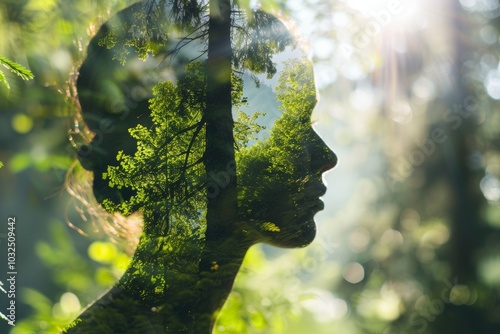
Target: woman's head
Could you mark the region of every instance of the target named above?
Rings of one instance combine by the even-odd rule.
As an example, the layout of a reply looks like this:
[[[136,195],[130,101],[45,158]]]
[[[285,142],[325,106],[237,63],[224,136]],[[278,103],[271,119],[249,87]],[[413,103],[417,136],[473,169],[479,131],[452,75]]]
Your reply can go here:
[[[189,44],[183,36],[198,30],[204,23],[192,27],[168,25],[172,32],[163,33],[169,38],[145,42],[130,22],[143,8],[131,6],[103,26],[90,43],[87,58],[81,67],[77,84],[84,120],[95,135],[91,142],[80,147],[78,154],[83,167],[94,172],[94,195],[108,211],[118,211],[126,215],[138,210],[169,228],[171,222],[204,220],[207,197],[217,196],[218,187],[223,188],[226,179],[236,175],[219,175],[219,180],[209,180],[203,165],[205,143],[203,115],[206,95],[203,65],[205,59],[206,41],[203,35]],[[319,198],[326,190],[321,180],[321,174],[335,165],[336,157],[311,128],[310,118],[316,99],[312,66],[305,58],[282,23],[270,15],[257,11],[252,21],[241,16],[233,23],[245,29],[233,29],[233,104],[239,215],[244,227],[256,230],[257,240],[283,247],[301,247],[311,242],[315,234],[314,214],[324,207]],[[138,57],[148,44],[156,54],[143,60]],[[214,187],[207,186],[207,182],[212,182]]]

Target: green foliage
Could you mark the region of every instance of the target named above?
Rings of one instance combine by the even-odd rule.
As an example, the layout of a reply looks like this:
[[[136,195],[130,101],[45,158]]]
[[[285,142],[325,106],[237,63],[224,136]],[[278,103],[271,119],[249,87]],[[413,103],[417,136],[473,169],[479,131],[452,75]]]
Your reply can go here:
[[[300,317],[305,315],[306,310],[300,302],[305,292],[296,286],[297,265],[298,261],[297,254],[282,255],[281,257],[271,258],[267,256],[262,246],[257,245],[250,248],[245,258],[234,288],[219,315],[214,330],[214,334],[232,333],[260,334],[269,333],[277,334],[286,333],[304,333],[310,329],[298,330],[295,327]]]
[[[305,59],[288,61],[285,65],[285,70],[280,74],[279,83],[276,89],[277,93],[277,98],[281,103],[281,108],[283,111],[283,116],[276,121],[273,132],[269,140],[269,147],[271,151],[267,153],[269,155],[272,165],[271,170],[280,166],[285,166],[284,168],[290,176],[295,175],[303,177],[306,164],[297,163],[295,159],[305,158],[303,143],[312,141],[312,134],[310,116],[316,104],[316,92],[312,65]],[[303,138],[299,141],[295,138]]]
[[[118,279],[126,269],[130,261],[130,257],[118,250],[115,245],[110,242],[94,241],[87,247],[89,257],[84,256],[77,251],[74,245],[75,242],[62,222],[52,222],[49,226],[51,239],[47,241],[39,241],[36,245],[36,252],[38,257],[44,265],[50,268],[53,274],[53,282],[58,286],[56,294],[48,296],[34,289],[28,288],[21,288],[19,301],[31,306],[33,315],[25,319],[19,319],[10,333],[15,334],[42,333],[51,334],[60,333],[61,329],[77,316],[81,310],[89,301],[89,293],[93,295],[101,293]]]
[[[260,131],[265,129],[266,127],[257,123],[257,119],[262,116],[265,116],[265,113],[261,112],[254,112],[251,116],[247,113],[240,110],[236,110],[237,116],[235,121],[234,128],[234,136],[236,148],[243,148],[248,146],[249,141],[257,139],[257,135]]]
[[[177,219],[170,216],[173,208],[183,204],[189,208],[191,212],[197,212],[196,208],[202,199],[200,191],[203,187],[203,178],[204,173],[202,161],[204,128],[202,120],[203,100],[199,94],[204,88],[201,61],[187,66],[186,71],[186,76],[180,80],[177,86],[169,81],[159,83],[154,88],[155,97],[150,100],[151,117],[153,125],[150,129],[140,125],[129,130],[131,136],[137,140],[137,150],[133,156],[125,154],[121,150],[117,156],[118,166],[109,166],[105,179],[109,180],[110,186],[118,188],[127,187],[135,190],[136,194],[128,201],[116,204],[106,199],[102,204],[108,211],[113,212],[117,211],[123,214],[128,215],[135,211],[140,210],[148,214],[161,211],[169,219]]]
[[[127,8],[126,12],[119,12],[108,21],[104,34],[98,42],[99,46],[104,46],[109,49],[113,48],[114,58],[124,64],[127,58],[131,52],[135,52],[139,59],[145,60],[149,55],[156,55],[169,40],[176,38],[178,34],[182,31],[187,34],[202,34],[204,31],[196,31],[195,27],[199,27],[205,5],[202,1],[190,0],[175,0],[172,4],[168,1],[163,0],[154,2],[139,2]]]
[[[34,76],[32,72],[23,66],[5,57],[1,56],[0,57],[0,64],[4,66],[6,68],[11,72],[15,74],[24,80],[29,80],[34,78]],[[10,86],[5,75],[1,70],[0,72],[0,82],[4,84],[10,90]]]
[[[311,128],[310,116],[316,102],[316,92],[312,67],[306,59],[297,59],[286,63],[285,70],[279,75],[279,83],[276,88],[277,98],[281,104],[282,116],[275,121],[269,138],[241,151],[237,161],[239,166],[238,175],[242,188],[239,195],[244,214],[251,218],[254,213],[254,205],[271,209],[273,199],[280,194],[295,194],[294,200],[289,209],[297,212],[302,209],[299,204],[301,191],[314,172],[309,170],[310,163],[308,154],[304,147],[304,141],[316,146],[318,140]],[[270,230],[276,230],[275,226]]]
[[[71,158],[64,154],[59,155],[53,154],[50,159],[41,159],[30,152],[21,151],[11,157],[11,159],[9,162],[9,170],[15,173],[19,173],[29,168],[34,168],[37,170],[44,172],[54,168],[60,168],[65,170],[74,162]]]
[[[147,11],[143,10],[143,3],[138,3],[129,8],[128,13],[132,12],[132,15],[123,15],[120,12],[106,23],[107,27],[104,34],[98,42],[99,46],[104,46],[109,49],[113,48],[114,55],[113,60],[119,60],[123,66],[132,48],[136,52],[139,59],[145,60],[151,54],[156,54],[159,48],[166,43],[168,37],[166,33],[168,31],[167,26],[170,19],[164,16],[167,11],[165,7],[165,2],[160,2],[154,6],[162,7]]]
[[[248,69],[257,74],[266,73],[268,78],[273,77],[277,70],[276,65],[273,60],[273,56],[285,50],[285,48],[293,45],[293,37],[283,23],[276,18],[262,11],[252,11],[247,21],[240,23],[237,20],[238,29],[234,29],[233,38],[234,42],[238,47],[234,48],[234,55],[233,60],[235,67],[240,68]]]
[[[138,210],[149,216],[161,211],[167,228],[172,220],[188,220],[184,215],[190,212],[189,216],[196,218],[204,206],[204,189],[206,181],[203,163],[205,128],[203,113],[205,102],[205,81],[203,63],[198,61],[186,65],[185,74],[178,81],[177,85],[170,81],[161,82],[154,87],[153,92],[155,96],[149,101],[153,126],[148,128],[140,124],[129,130],[130,134],[137,142],[137,149],[133,156],[120,151],[117,156],[118,166],[109,166],[104,178],[109,180],[109,186],[119,189],[127,187],[137,192],[130,200],[115,203],[108,199],[103,201],[104,208],[110,212],[119,212],[126,215]],[[251,115],[242,112],[238,107],[244,104],[245,100],[242,96],[243,86],[241,78],[233,75],[233,90],[232,97],[237,117],[235,124],[235,143],[237,147],[244,147],[264,127],[257,124],[256,120],[262,113],[256,112]],[[182,212],[177,210],[182,206]]]

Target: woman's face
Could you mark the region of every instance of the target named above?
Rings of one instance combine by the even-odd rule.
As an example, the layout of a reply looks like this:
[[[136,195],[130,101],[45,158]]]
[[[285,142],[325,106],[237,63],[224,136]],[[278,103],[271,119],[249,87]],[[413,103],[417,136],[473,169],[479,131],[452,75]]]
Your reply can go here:
[[[262,241],[281,247],[301,247],[309,244],[315,237],[316,229],[313,216],[325,206],[319,197],[325,194],[326,188],[322,181],[322,173],[334,167],[338,159],[311,127],[311,114],[316,104],[316,93],[311,63],[304,59],[294,59],[286,62],[283,70],[279,75],[278,83],[274,89],[281,114],[272,124],[266,124],[270,136],[246,148],[240,150],[237,154],[240,211],[243,220],[254,222]]]

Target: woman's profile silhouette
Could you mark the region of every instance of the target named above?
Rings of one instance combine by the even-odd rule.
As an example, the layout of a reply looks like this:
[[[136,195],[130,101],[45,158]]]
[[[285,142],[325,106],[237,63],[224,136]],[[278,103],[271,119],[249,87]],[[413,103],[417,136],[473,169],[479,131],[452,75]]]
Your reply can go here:
[[[231,26],[230,78],[232,119],[229,125],[234,137],[218,143],[212,150],[209,142],[216,130],[225,124],[213,124],[207,104],[214,99],[214,82],[207,79],[209,25],[203,4],[189,6],[183,10],[177,9],[173,3],[160,1],[141,1],[119,12],[103,25],[88,46],[87,57],[80,68],[77,85],[82,117],[93,136],[90,141],[79,146],[77,152],[82,167],[93,173],[93,191],[97,200],[108,212],[129,215],[135,212],[143,213],[144,226],[132,262],[119,282],[83,312],[63,333],[211,333],[217,314],[229,293],[244,256],[250,246],[262,242],[285,248],[302,247],[312,242],[316,233],[314,215],[324,207],[320,198],[326,191],[321,174],[335,166],[338,159],[311,128],[311,114],[317,102],[312,66],[285,25],[273,16],[257,10],[249,12],[236,11]],[[221,152],[234,149],[234,160],[227,160]],[[214,163],[222,168],[211,169]]]

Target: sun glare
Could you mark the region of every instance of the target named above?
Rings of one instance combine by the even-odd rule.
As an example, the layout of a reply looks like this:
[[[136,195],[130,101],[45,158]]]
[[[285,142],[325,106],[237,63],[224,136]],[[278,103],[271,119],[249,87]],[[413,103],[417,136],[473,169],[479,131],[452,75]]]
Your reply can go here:
[[[379,21],[380,24],[385,25],[389,25],[397,27],[401,29],[412,29],[420,26],[425,18],[424,11],[422,10],[424,1],[422,0],[373,0],[369,1],[363,0],[350,0],[346,3],[353,9],[362,13],[368,17],[372,17]]]
[[[390,5],[394,6],[395,5],[401,5],[401,1],[378,0],[373,0],[369,1],[363,0],[349,0],[347,2],[350,7],[361,11],[367,11],[383,9],[389,6]]]

